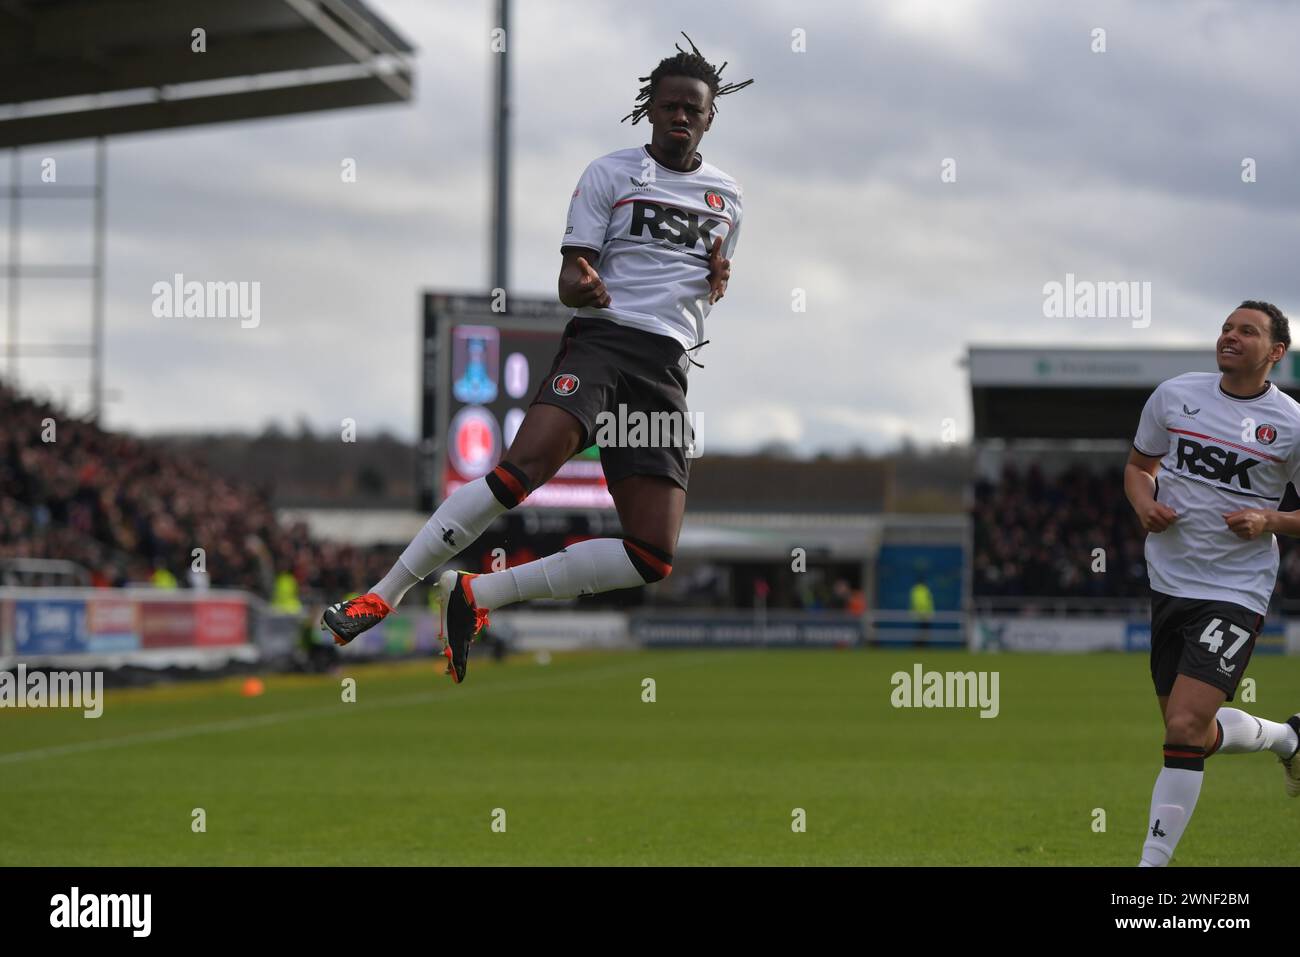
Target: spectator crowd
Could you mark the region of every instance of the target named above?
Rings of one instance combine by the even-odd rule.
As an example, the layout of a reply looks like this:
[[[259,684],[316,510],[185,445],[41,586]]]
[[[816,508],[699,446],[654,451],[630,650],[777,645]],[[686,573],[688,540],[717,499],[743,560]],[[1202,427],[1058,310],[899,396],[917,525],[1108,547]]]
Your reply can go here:
[[[1144,554],[1145,533],[1123,491],[1123,464],[1101,467],[1073,464],[1049,478],[1037,464],[1023,468],[1005,464],[997,481],[978,479],[974,485],[973,520],[973,587],[975,596],[1018,596],[1080,598],[1113,597],[1145,597],[1150,593]],[[1300,540],[1278,537],[1282,555],[1277,596],[1300,595]],[[1105,573],[1094,571],[1097,549],[1104,550]],[[1292,492],[1280,506],[1286,511],[1297,503]]]
[[[193,570],[201,568],[211,586],[244,588],[270,598],[278,575],[289,572],[304,591],[330,596],[347,594],[378,579],[391,563],[391,555],[313,540],[304,524],[285,525],[276,520],[268,491],[219,476],[203,462],[155,448],[148,441],[110,432],[65,414],[62,410],[0,384],[0,560],[18,558],[66,559],[85,567],[95,585],[112,586],[152,582],[160,571],[183,584],[194,580]]]

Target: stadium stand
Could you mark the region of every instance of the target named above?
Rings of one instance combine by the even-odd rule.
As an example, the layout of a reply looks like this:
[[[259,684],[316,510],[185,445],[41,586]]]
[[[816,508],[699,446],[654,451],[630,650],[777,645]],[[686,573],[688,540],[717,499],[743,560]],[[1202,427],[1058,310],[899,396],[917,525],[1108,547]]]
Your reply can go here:
[[[1105,464],[1072,463],[1053,475],[1039,465],[1006,463],[997,479],[979,478],[974,482],[973,529],[973,593],[978,598],[997,596],[1070,598],[1146,598],[1148,586],[1144,549],[1145,535],[1123,492],[1122,457],[1110,456]],[[1282,558],[1274,604],[1300,592],[1300,545],[1293,539],[1279,537]],[[1105,548],[1108,574],[1092,574],[1091,566],[1094,548]],[[1281,509],[1290,510],[1300,503],[1290,488]]]
[[[54,405],[0,384],[0,563],[63,560],[85,569],[84,578],[97,587],[152,585],[156,588],[235,588],[250,592],[282,608],[299,600],[308,607],[328,595],[361,591],[382,576],[398,546],[383,538],[350,542],[340,535],[312,534],[308,523],[283,506],[286,489],[298,502],[315,500],[310,477],[346,475],[358,468],[356,455],[340,452],[341,444],[310,436],[245,439],[142,439],[105,430]],[[618,608],[646,603],[659,607],[752,609],[760,599],[767,608],[863,612],[869,530],[853,522],[879,513],[891,494],[893,464],[876,460],[799,462],[753,456],[712,456],[698,462],[701,508],[691,519],[705,524],[684,538],[679,572],[648,594],[639,590],[588,599],[585,606]],[[799,504],[789,490],[812,482],[824,491],[819,504],[838,504],[843,511],[833,525],[859,547],[843,554],[831,553],[829,532],[813,533],[806,516],[788,515],[790,529],[762,551],[747,544],[736,553],[715,551],[710,536],[744,534],[744,525],[714,526],[725,517],[705,510],[723,500],[711,490],[740,489],[754,506]],[[554,529],[525,531],[522,516],[512,516],[457,560],[460,567],[488,571],[497,545],[513,565],[606,530],[561,521]],[[380,487],[401,488],[396,474],[413,459],[409,447],[399,456],[384,444],[386,454],[364,457],[385,469],[375,477]],[[385,498],[361,490],[361,481],[336,513],[348,527],[364,525],[370,513],[356,509],[358,502]],[[807,573],[792,573],[786,536],[814,551]],[[206,576],[192,574],[194,548],[205,549]],[[959,476],[964,466],[955,459],[942,472]],[[765,511],[765,528],[782,517]],[[47,420],[55,429],[47,442]],[[708,540],[695,547],[693,535]]]
[[[1146,586],[1143,534],[1122,491],[1122,467],[1091,468],[1077,463],[1050,480],[1036,464],[1022,470],[1013,464],[1005,465],[999,481],[977,480],[974,489],[974,593],[982,596],[1143,597]],[[1108,575],[1091,574],[1092,549],[1100,547],[1106,550]]]
[[[67,416],[58,408],[0,385],[0,558],[67,559],[85,567],[96,586],[119,586],[152,581],[158,569],[171,573],[182,586],[202,582],[191,574],[194,548],[203,548],[208,584],[245,589],[271,599],[277,574],[288,570],[304,590],[339,592],[382,574],[387,557],[373,551],[313,540],[302,523],[284,524],[277,521],[266,490],[213,473],[200,459],[169,454],[149,443]]]

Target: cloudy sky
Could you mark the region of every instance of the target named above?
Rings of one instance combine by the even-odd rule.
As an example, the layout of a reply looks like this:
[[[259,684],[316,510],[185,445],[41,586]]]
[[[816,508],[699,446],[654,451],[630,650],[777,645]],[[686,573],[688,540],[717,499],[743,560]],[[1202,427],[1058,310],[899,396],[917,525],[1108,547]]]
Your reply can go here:
[[[1295,102],[1300,8],[1285,3],[1059,3],[959,0],[800,4],[782,1],[586,3],[532,0],[518,4],[510,41],[514,73],[513,292],[553,296],[567,202],[581,170],[594,156],[647,141],[647,124],[621,123],[644,77],[687,31],[728,80],[757,82],[725,99],[700,152],[744,185],[747,215],[726,299],[715,308],[690,397],[713,447],[741,450],[780,440],[803,452],[938,441],[945,417],[970,436],[969,382],[958,362],[970,344],[1208,345],[1220,320],[1240,298],[1267,298],[1300,313],[1300,147]],[[259,429],[270,420],[334,429],[348,416],[365,429],[416,436],[418,303],[422,289],[483,290],[489,281],[490,0],[370,0],[419,50],[413,103],[119,138],[109,149],[108,425],[143,433],[179,429]],[[261,324],[154,318],[152,285],[179,272],[188,278],[261,282]],[[1045,318],[1043,286],[1070,273],[1084,280],[1151,282],[1151,325],[1138,329],[1125,319]],[[27,282],[23,288],[24,341],[84,341],[89,323],[88,283]],[[26,204],[24,261],[71,262],[89,258],[90,204]],[[84,405],[85,362],[32,360],[22,366],[22,384]],[[60,183],[84,182],[91,172],[89,148],[68,144],[22,151],[23,179],[36,182],[41,157],[57,158]],[[340,182],[342,158],[356,158],[357,183]],[[792,311],[792,290],[806,289],[807,312]],[[1255,160],[1256,182],[1242,182],[1243,159]],[[956,182],[940,177],[947,159],[955,160]]]

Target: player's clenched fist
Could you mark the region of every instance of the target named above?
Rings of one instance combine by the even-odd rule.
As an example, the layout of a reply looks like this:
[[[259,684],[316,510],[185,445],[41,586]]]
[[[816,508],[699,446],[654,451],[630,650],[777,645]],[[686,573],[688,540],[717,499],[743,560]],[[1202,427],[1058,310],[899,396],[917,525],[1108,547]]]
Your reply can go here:
[[[1156,533],[1166,530],[1178,517],[1176,512],[1167,505],[1154,500],[1138,512],[1142,526],[1146,531]]]
[[[730,260],[722,257],[720,250],[722,242],[721,236],[715,238],[710,254],[708,279],[710,287],[709,304],[713,304],[724,296],[730,276]]]
[[[605,308],[609,306],[612,300],[600,276],[584,257],[576,257],[561,274],[561,303],[571,307],[586,307]]]
[[[1247,540],[1253,540],[1268,531],[1268,519],[1266,514],[1263,510],[1246,508],[1229,513],[1222,513],[1227,527],[1240,538]]]

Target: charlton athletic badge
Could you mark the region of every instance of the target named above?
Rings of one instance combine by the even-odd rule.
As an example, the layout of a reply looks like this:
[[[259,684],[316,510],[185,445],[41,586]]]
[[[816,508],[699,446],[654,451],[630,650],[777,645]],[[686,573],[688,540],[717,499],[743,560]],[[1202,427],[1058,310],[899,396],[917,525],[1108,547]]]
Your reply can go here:
[[[1268,424],[1262,424],[1255,429],[1256,438],[1261,444],[1268,445],[1273,444],[1277,437],[1277,428]]]
[[[724,199],[719,193],[712,191],[705,192],[705,200],[710,209],[716,212],[722,211],[725,205]]]
[[[560,374],[555,377],[552,384],[553,391],[558,395],[566,396],[576,392],[579,386],[579,378],[571,374]]]

